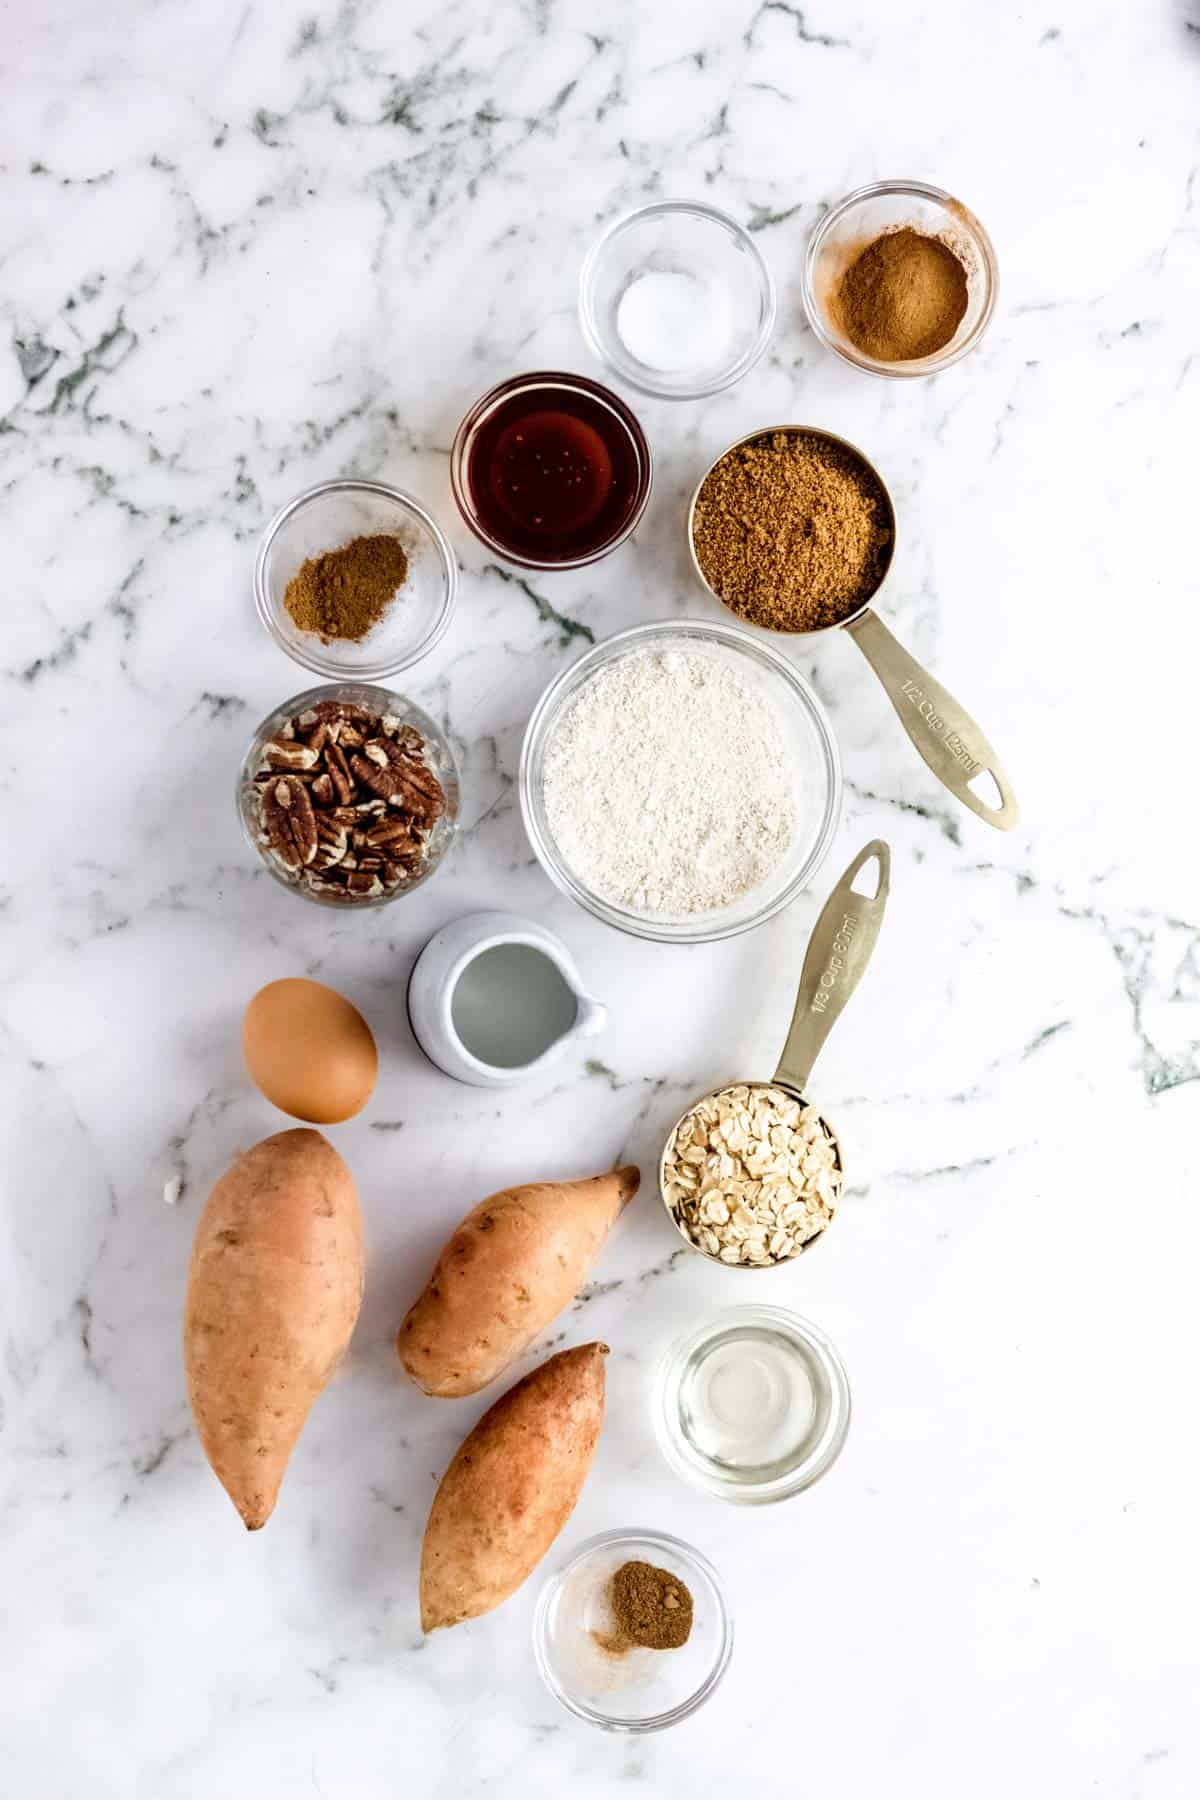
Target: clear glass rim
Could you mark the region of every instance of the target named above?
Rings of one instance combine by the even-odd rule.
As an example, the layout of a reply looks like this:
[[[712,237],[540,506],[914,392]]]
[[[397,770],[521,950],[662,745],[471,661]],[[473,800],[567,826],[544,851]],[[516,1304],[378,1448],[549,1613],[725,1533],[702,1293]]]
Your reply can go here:
[[[442,867],[458,835],[458,804],[449,822],[449,831],[436,862],[408,886],[391,893],[344,902],[311,891],[302,884],[287,880],[265,855],[252,830],[243,801],[244,792],[252,780],[257,747],[269,721],[294,715],[321,701],[338,698],[351,699],[364,693],[387,708],[394,703],[418,717],[424,730],[450,764],[456,787],[461,797],[461,773],[448,735],[426,711],[406,696],[367,681],[344,678],[305,690],[277,704],[255,727],[239,765],[235,795],[235,807],[243,836],[264,871],[288,892],[310,903],[348,916],[395,903],[416,891]]]
[[[750,1304],[722,1309],[672,1342],[659,1358],[654,1391],[654,1428],[661,1452],[673,1471],[695,1489],[739,1506],[768,1505],[792,1498],[816,1484],[835,1464],[844,1446],[851,1420],[852,1403],[849,1379],[840,1353],[824,1331],[806,1318],[785,1308],[763,1304]],[[678,1373],[699,1344],[732,1324],[759,1324],[772,1326],[805,1343],[819,1361],[829,1380],[831,1399],[830,1419],[819,1443],[810,1456],[786,1474],[757,1487],[722,1482],[718,1477],[709,1478],[698,1463],[694,1463],[680,1450],[671,1427],[669,1400]]]
[[[541,370],[510,377],[490,388],[473,403],[457,426],[450,453],[450,475],[452,491],[461,516],[475,537],[502,562],[521,568],[550,573],[586,567],[608,556],[630,538],[644,515],[653,483],[653,458],[648,439],[636,415],[616,392],[590,377],[569,371]],[[470,442],[484,420],[500,403],[525,389],[572,387],[608,404],[626,430],[643,467],[638,495],[629,517],[619,533],[601,547],[582,556],[565,560],[541,559],[517,553],[490,534],[477,515],[470,496],[467,465]]]
[[[698,1549],[669,1533],[651,1529],[619,1528],[595,1535],[580,1545],[567,1561],[544,1582],[537,1604],[532,1627],[534,1656],[541,1677],[549,1692],[572,1714],[600,1728],[620,1733],[643,1734],[666,1728],[695,1712],[711,1695],[724,1676],[732,1654],[734,1630],[721,1580],[711,1562]],[[567,1577],[588,1557],[599,1550],[623,1543],[664,1546],[681,1560],[693,1563],[705,1576],[716,1598],[719,1614],[721,1639],[716,1658],[706,1677],[692,1695],[672,1707],[642,1719],[615,1719],[568,1695],[553,1673],[547,1650],[550,1608]]]
[[[773,275],[748,229],[721,209],[701,201],[663,200],[634,209],[611,223],[589,249],[581,267],[578,290],[578,313],[581,332],[593,355],[627,385],[644,396],[672,401],[687,401],[710,397],[731,387],[744,378],[762,357],[773,333],[777,314],[777,299]],[[627,231],[653,217],[682,214],[698,217],[725,230],[749,256],[758,280],[762,317],[752,342],[726,372],[706,383],[668,386],[647,380],[641,366],[612,356],[596,324],[594,301],[595,278],[604,255],[614,242]]]
[[[294,663],[330,680],[369,683],[388,678],[412,666],[434,648],[448,629],[457,597],[458,565],[446,536],[428,509],[405,491],[383,483],[357,478],[336,478],[313,485],[280,507],[264,530],[255,559],[253,575],[253,589],[258,617],[274,641]],[[441,603],[433,624],[425,636],[403,652],[351,671],[317,650],[291,644],[279,628],[269,596],[266,575],[269,554],[279,532],[300,511],[312,503],[334,493],[360,493],[387,500],[418,521],[436,547],[443,574]]]
[[[539,697],[530,716],[523,739],[518,772],[518,795],[525,831],[543,869],[558,888],[595,917],[635,937],[650,941],[684,945],[721,941],[753,929],[783,911],[811,881],[827,855],[839,824],[843,788],[840,756],[834,732],[823,705],[812,686],[778,649],[735,624],[685,618],[645,622],[603,639],[554,677]],[[802,865],[774,898],[744,918],[707,928],[700,922],[681,926],[626,912],[587,890],[573,875],[536,822],[532,791],[534,766],[567,683],[581,671],[627,647],[657,637],[675,637],[687,634],[707,639],[744,654],[782,676],[805,709],[822,745],[828,775],[824,815],[813,847]]]
[[[887,379],[905,380],[936,374],[956,363],[979,343],[992,318],[998,293],[998,261],[990,237],[974,213],[951,193],[922,181],[898,179],[869,183],[850,192],[820,219],[811,232],[801,272],[801,292],[808,320],[817,340],[843,360],[865,372]],[[854,207],[873,199],[905,195],[931,201],[953,211],[953,216],[964,225],[980,253],[986,289],[980,316],[961,344],[950,346],[933,356],[909,363],[886,363],[870,357],[836,338],[827,328],[815,290],[815,271],[820,250],[831,229]]]

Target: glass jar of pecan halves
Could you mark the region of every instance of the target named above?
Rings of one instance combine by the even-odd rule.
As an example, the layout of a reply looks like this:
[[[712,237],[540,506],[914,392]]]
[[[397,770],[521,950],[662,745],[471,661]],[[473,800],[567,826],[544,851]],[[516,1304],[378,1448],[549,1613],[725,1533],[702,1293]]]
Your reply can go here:
[[[427,879],[442,860],[455,833],[459,794],[458,772],[447,736],[426,713],[397,693],[367,684],[348,682],[312,688],[281,704],[259,727],[244,760],[238,782],[238,810],[246,835],[274,877],[307,900],[344,908],[379,905],[400,897]]]

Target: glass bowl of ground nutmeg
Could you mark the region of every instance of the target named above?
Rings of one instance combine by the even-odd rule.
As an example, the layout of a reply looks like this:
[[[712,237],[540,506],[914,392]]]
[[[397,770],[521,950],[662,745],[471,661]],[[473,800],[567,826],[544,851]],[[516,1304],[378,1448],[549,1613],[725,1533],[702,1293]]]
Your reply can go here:
[[[366,480],[336,479],[311,488],[282,507],[265,530],[254,568],[254,592],[259,617],[277,644],[299,665],[328,677],[378,681],[409,667],[433,648],[449,625],[457,590],[457,564],[446,537],[430,513],[412,497],[397,489]]]
[[[538,1668],[549,1691],[574,1715],[600,1728],[616,1732],[643,1733],[663,1729],[690,1716],[711,1696],[723,1677],[732,1653],[733,1626],[717,1572],[701,1553],[675,1537],[658,1531],[614,1530],[586,1541],[547,1582],[540,1595],[533,1627],[533,1646]]]
[[[823,216],[810,238],[802,276],[802,293],[810,323],[819,340],[853,366],[889,378],[928,376],[947,368],[979,343],[994,311],[998,282],[997,257],[984,227],[964,204],[939,188],[917,181],[883,181],[855,190]]]

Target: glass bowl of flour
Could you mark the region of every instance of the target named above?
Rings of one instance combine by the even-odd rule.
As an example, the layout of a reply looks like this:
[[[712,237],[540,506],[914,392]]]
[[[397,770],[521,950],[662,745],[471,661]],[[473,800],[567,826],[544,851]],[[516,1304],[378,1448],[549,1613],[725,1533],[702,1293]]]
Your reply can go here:
[[[842,794],[840,762],[831,724],[814,690],[781,653],[734,625],[696,620],[673,620],[634,627],[597,645],[550,684],[533,711],[522,747],[518,789],[525,828],[541,864],[558,887],[596,917],[635,936],[665,942],[708,943],[749,930],[782,910],[813,878],[825,858],[839,822]]]

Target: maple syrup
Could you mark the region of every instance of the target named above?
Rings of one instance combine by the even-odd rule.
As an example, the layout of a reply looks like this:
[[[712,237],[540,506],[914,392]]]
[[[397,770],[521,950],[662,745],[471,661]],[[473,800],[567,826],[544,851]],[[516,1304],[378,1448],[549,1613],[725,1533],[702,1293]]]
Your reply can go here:
[[[577,376],[543,373],[507,382],[480,401],[460,426],[452,461],[455,490],[464,514],[478,535],[513,561],[538,567],[571,566],[595,559],[617,545],[632,529],[645,504],[650,482],[650,455],[638,421],[619,398],[600,385]]]

